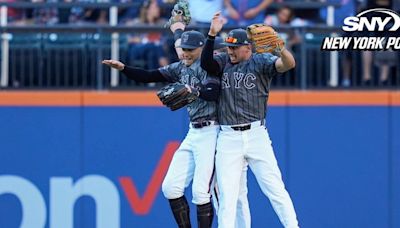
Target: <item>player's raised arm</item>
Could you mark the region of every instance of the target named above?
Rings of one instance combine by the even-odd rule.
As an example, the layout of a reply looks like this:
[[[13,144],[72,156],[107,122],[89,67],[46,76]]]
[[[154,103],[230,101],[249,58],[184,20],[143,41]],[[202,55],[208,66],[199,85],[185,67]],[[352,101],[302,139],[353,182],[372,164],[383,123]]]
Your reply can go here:
[[[211,21],[210,29],[208,35],[213,36],[215,37],[221,30],[223,26],[224,22],[221,16],[221,12],[220,11],[216,13],[215,13]]]
[[[170,26],[170,29],[174,35],[174,44],[175,50],[179,59],[182,60],[183,58],[183,52],[182,48],[179,47],[181,43],[181,36],[185,29],[185,24],[181,22],[176,22]]]
[[[281,54],[281,56],[275,63],[276,70],[280,73],[283,73],[295,67],[295,60],[293,56],[287,49],[283,49],[280,54]]]
[[[163,76],[159,70],[146,70],[139,68],[127,66],[121,62],[116,60],[103,60],[102,63],[110,67],[118,70],[122,72],[126,77],[137,82],[147,83],[154,82],[167,82],[168,80]]]
[[[276,70],[280,73],[283,73],[295,67],[295,61],[293,55],[287,50],[286,50],[284,41],[280,38],[278,34],[272,27],[265,24],[254,24],[247,27],[247,32],[253,43],[254,48],[257,53],[271,53],[280,57],[275,63]]]
[[[220,75],[221,71],[220,67],[217,61],[213,58],[214,48],[214,43],[216,35],[220,32],[223,26],[223,21],[221,17],[221,12],[217,12],[213,17],[211,23],[210,29],[208,35],[201,57],[201,67],[205,70],[210,74],[215,75]]]
[[[174,35],[174,41],[175,41],[174,45],[179,59],[182,60],[183,58],[183,53],[182,48],[179,47],[181,43],[181,36],[184,31],[186,26],[190,24],[191,18],[190,12],[189,9],[188,1],[181,0],[176,3],[173,8],[171,12],[171,16],[168,21],[165,27],[169,27],[171,31]]]

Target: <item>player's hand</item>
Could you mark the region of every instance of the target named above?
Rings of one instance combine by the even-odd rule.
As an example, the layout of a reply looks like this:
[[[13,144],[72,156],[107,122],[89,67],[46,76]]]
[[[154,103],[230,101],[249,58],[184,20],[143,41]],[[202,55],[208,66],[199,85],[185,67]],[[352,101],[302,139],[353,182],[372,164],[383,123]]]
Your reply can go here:
[[[185,87],[186,87],[188,92],[191,93],[195,94],[197,96],[201,95],[200,94],[200,93],[197,89],[186,84],[185,83]]]
[[[178,22],[174,23],[170,25],[170,29],[172,32],[173,33],[178,29],[182,29],[184,31],[186,26],[185,25],[183,22]]]
[[[212,19],[210,28],[209,33],[209,35],[214,36],[216,36],[221,30],[223,26],[224,22],[222,16],[221,18],[221,13],[220,11],[216,13],[215,13]]]
[[[259,14],[259,10],[256,8],[252,8],[248,10],[244,13],[244,18],[248,19],[252,19],[253,18]]]
[[[121,71],[124,69],[125,66],[126,65],[121,62],[116,60],[103,60],[102,63],[110,67],[118,70]]]

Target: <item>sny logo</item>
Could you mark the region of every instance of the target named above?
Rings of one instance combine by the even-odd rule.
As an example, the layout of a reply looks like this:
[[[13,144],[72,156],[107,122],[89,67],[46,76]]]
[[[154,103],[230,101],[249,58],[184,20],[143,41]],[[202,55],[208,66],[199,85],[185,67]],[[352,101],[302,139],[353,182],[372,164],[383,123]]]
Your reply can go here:
[[[397,31],[400,27],[400,16],[396,12],[389,9],[378,8],[374,9],[370,9],[362,12],[355,16],[347,17],[344,21],[344,26],[342,26],[342,29],[347,32],[362,31],[381,31],[379,32],[385,31],[386,25],[392,25],[388,31]],[[374,15],[382,14],[382,16],[373,16],[369,18],[364,15],[371,14],[375,13]],[[388,16],[389,17],[383,17]]]
[[[387,32],[386,36],[378,36],[374,35],[369,37],[364,35],[359,37],[355,36],[343,37],[325,37],[321,46],[321,50],[386,50],[390,49],[395,50],[400,50],[400,37],[396,36],[389,36],[391,32],[395,32],[399,30],[400,26],[400,15],[393,10],[380,8],[366,10],[354,16],[348,17],[344,20],[344,24],[342,27],[343,31],[348,32],[364,31],[365,32]]]

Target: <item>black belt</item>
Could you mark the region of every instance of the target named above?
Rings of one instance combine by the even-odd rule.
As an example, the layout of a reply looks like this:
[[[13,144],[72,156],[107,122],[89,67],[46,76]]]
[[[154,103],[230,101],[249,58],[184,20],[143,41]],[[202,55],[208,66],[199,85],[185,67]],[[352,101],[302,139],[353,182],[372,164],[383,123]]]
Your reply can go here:
[[[231,126],[232,129],[236,131],[243,131],[251,129],[251,124],[246,124],[248,125],[236,126]]]
[[[231,126],[232,129],[236,131],[245,131],[251,129],[251,123],[248,124],[236,126]],[[260,123],[260,125],[264,125],[265,124],[265,120],[261,120]]]
[[[192,127],[197,129],[200,128],[201,128],[212,125],[214,122],[215,121],[204,121],[202,122],[191,122]]]

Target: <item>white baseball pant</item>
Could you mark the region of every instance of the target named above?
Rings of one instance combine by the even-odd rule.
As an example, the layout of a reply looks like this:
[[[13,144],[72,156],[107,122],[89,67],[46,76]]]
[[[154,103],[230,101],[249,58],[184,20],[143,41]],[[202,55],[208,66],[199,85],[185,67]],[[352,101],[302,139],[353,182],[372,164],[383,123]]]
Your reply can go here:
[[[251,123],[251,129],[243,131],[235,131],[230,126],[222,125],[217,142],[216,167],[216,172],[220,194],[220,205],[218,213],[218,220],[219,228],[235,228],[236,205],[238,200],[240,188],[240,180],[242,175],[243,165],[247,161],[262,191],[269,199],[282,224],[287,228],[299,228],[294,207],[291,199],[285,188],[281,175],[273,150],[271,141],[269,137],[267,129],[258,121]]]
[[[174,199],[182,197],[184,194],[185,189],[193,179],[192,188],[192,193],[193,197],[192,202],[197,205],[202,205],[210,202],[211,194],[211,190],[210,190],[213,178],[216,142],[219,129],[219,125],[212,125],[197,129],[190,126],[190,128],[184,140],[174,155],[165,178],[162,185],[162,190],[166,199]]]
[[[248,194],[247,181],[247,175],[248,165],[246,162],[243,167],[242,174],[240,181],[240,186],[239,195],[237,203],[236,217],[235,222],[235,228],[251,228],[251,217],[248,199],[247,194]],[[212,195],[213,203],[214,206],[216,211],[217,217],[218,215],[219,203],[219,198],[220,196],[218,188],[218,183],[217,178],[215,175],[214,191]]]

